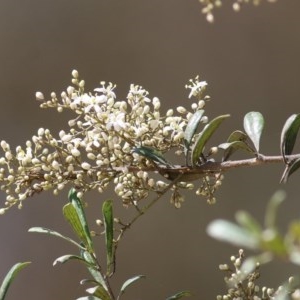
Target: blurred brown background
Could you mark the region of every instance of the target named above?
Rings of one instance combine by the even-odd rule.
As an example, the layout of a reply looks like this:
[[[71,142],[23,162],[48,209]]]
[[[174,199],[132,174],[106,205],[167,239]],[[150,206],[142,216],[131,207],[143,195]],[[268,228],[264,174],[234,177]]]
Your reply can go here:
[[[0,138],[9,141],[14,146],[25,143],[40,127],[47,127],[55,131],[67,126],[68,114],[58,115],[55,111],[41,110],[34,98],[35,91],[40,90],[47,94],[54,90],[59,93],[69,85],[71,69],[77,69],[89,88],[95,88],[101,80],[111,81],[118,84],[117,97],[124,99],[131,83],[141,84],[154,96],[159,96],[165,108],[189,103],[184,86],[189,79],[198,74],[209,83],[208,92],[213,99],[206,108],[210,117],[230,112],[232,117],[222,129],[226,136],[234,129],[241,129],[244,114],[251,110],[261,111],[267,119],[261,149],[264,154],[278,154],[280,130],[285,120],[290,114],[299,112],[300,38],[299,0],[279,1],[275,4],[264,4],[257,8],[249,5],[237,14],[228,5],[217,11],[215,25],[207,24],[197,0],[86,0],[64,0],[56,1],[34,0],[0,0],[0,101],[1,105]],[[237,210],[246,209],[262,222],[266,203],[275,190],[282,187],[288,191],[288,199],[281,208],[280,223],[284,230],[288,220],[299,217],[299,175],[295,175],[285,187],[278,184],[283,168],[277,164],[258,168],[235,170],[227,174],[215,206],[210,206],[190,192],[181,210],[176,210],[170,205],[168,197],[164,198],[128,232],[120,246],[116,276],[113,282],[116,288],[131,275],[143,274],[148,277],[129,289],[122,299],[163,299],[180,290],[190,290],[195,295],[190,299],[213,299],[225,289],[222,275],[218,270],[218,265],[227,261],[239,249],[213,240],[205,233],[207,223],[219,217],[233,219]],[[0,279],[13,264],[20,261],[33,261],[32,265],[22,271],[12,286],[7,299],[74,299],[84,294],[84,289],[78,286],[79,279],[88,277],[83,266],[73,262],[52,268],[53,259],[63,254],[76,253],[76,249],[64,242],[52,237],[27,233],[28,227],[44,226],[72,235],[61,214],[61,207],[66,201],[66,190],[58,198],[49,193],[28,200],[21,212],[15,209],[0,218],[1,251],[0,256]],[[277,262],[264,268],[261,285],[277,286],[290,275],[300,273],[296,267]],[[94,194],[89,197],[91,219],[100,216],[101,201],[107,196]],[[124,209],[116,208],[120,215],[124,213]]]

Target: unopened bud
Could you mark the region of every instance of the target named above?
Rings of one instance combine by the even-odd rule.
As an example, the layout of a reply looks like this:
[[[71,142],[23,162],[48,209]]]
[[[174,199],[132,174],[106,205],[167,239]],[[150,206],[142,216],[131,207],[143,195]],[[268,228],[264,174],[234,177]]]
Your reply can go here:
[[[43,93],[38,91],[38,92],[35,93],[36,100],[41,101],[45,100],[44,99],[44,97]]]
[[[78,71],[74,69],[73,71],[72,69],[72,77],[77,79],[79,76],[79,75]]]

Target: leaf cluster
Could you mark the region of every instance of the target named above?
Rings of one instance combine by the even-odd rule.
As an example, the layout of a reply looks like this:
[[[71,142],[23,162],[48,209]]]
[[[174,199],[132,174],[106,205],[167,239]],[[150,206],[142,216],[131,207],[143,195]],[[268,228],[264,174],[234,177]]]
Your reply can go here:
[[[110,285],[110,278],[114,275],[116,263],[116,252],[118,240],[114,236],[116,230],[112,202],[111,200],[104,201],[102,205],[102,214],[104,226],[104,239],[106,254],[106,266],[104,270],[97,256],[90,229],[87,220],[85,212],[81,199],[79,198],[75,189],[71,189],[69,193],[69,203],[63,207],[63,214],[66,220],[71,226],[79,242],[76,241],[53,230],[41,227],[32,227],[28,232],[33,232],[46,234],[61,238],[76,246],[80,254],[69,254],[56,258],[53,265],[62,264],[74,260],[81,262],[88,270],[91,276],[91,279],[82,279],[80,283],[83,285],[90,285],[86,290],[88,295],[78,298],[78,300],[119,300],[125,292],[127,288],[137,281],[146,277],[143,275],[137,275],[126,280],[120,288],[116,296]],[[188,291],[183,291],[165,299],[168,300],[175,300],[190,295]]]
[[[265,215],[264,224],[262,225],[252,216],[248,212],[241,210],[236,213],[236,223],[221,219],[215,220],[210,223],[207,228],[207,231],[210,236],[221,241],[230,243],[243,248],[254,250],[260,252],[259,256],[252,261],[268,262],[276,257],[285,261],[288,260],[295,264],[300,265],[300,220],[295,220],[291,221],[285,234],[282,234],[277,223],[277,217],[280,205],[285,200],[285,193],[282,191],[277,191],[270,200],[267,206]]]

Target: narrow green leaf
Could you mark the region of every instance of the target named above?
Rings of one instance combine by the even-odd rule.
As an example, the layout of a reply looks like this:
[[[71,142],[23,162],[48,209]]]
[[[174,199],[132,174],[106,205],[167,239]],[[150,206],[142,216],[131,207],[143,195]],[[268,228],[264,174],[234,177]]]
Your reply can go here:
[[[193,147],[192,152],[192,164],[193,166],[197,163],[203,152],[204,147],[208,141],[224,120],[225,119],[229,117],[231,115],[222,115],[217,117],[208,123],[204,128],[197,139]]]
[[[193,295],[188,291],[181,291],[170,297],[166,298],[166,300],[175,300],[180,299],[184,297],[188,297]]]
[[[18,263],[13,266],[6,275],[1,285],[0,290],[0,298],[1,300],[5,299],[5,297],[10,286],[16,276],[19,272],[21,270],[25,267],[31,263],[32,262],[21,262],[23,263]]]
[[[246,247],[252,249],[258,249],[259,243],[259,239],[246,229],[228,221],[219,219],[211,222],[207,228],[207,233],[212,237],[218,240],[230,243],[237,246]]]
[[[204,110],[197,110],[190,119],[186,127],[184,134],[184,152],[186,159],[186,165],[188,165],[188,153],[190,149],[190,145],[192,140],[194,136],[198,126],[204,113]]]
[[[73,187],[69,192],[68,198],[69,196],[70,203],[64,206],[63,208],[63,212],[64,216],[66,219],[70,224],[77,235],[87,248],[92,249],[93,249],[93,244],[85,214],[85,212],[80,199],[78,198],[76,190]]]
[[[244,120],[244,128],[247,134],[253,143],[254,146],[258,154],[259,151],[260,141],[260,140],[262,132],[264,125],[264,119],[261,113],[259,112],[250,112],[245,115]]]
[[[87,249],[91,249],[91,245],[90,238],[89,240],[87,233],[86,235],[87,230],[84,228],[78,215],[75,207],[70,203],[67,203],[63,208],[63,214],[65,218],[69,223],[77,236]]]
[[[59,257],[53,262],[53,266],[54,266],[58,263],[61,263],[62,264],[70,260],[79,260],[85,263],[87,262],[82,258],[82,257],[74,255],[64,255],[60,257]]]
[[[82,279],[80,282],[81,285],[90,284],[98,284],[98,282],[92,279]]]
[[[254,235],[258,235],[257,236],[261,235],[262,229],[260,225],[248,212],[244,211],[238,211],[235,217],[238,223]]]
[[[155,162],[156,163],[161,164],[166,166],[171,167],[171,164],[167,162],[168,161],[164,158],[162,153],[161,152],[150,147],[142,146],[141,146],[133,149],[133,152],[145,157],[151,161]]]
[[[93,296],[89,295],[91,296],[86,296],[75,299],[77,300],[103,300],[103,299]]]
[[[287,164],[284,172],[280,181],[280,182],[285,183],[286,183],[288,179],[295,171],[299,169],[300,165],[300,158],[299,158],[292,161],[288,164]]]
[[[300,125],[300,114],[293,114],[288,118],[283,127],[281,134],[281,139],[280,143],[281,153],[285,161],[285,163],[287,163],[286,158],[286,156],[292,154],[292,153],[296,140]]]
[[[63,239],[75,245],[76,246],[81,249],[86,249],[80,245],[80,244],[68,237],[64,236],[61,234],[53,230],[47,228],[41,227],[33,227],[28,230],[28,232],[30,232],[41,233],[50,235],[58,237]]]
[[[119,300],[119,299],[124,293],[127,288],[132,284],[142,278],[146,278],[145,277],[144,275],[139,275],[135,276],[125,281],[122,286],[120,290],[120,292],[117,298]]]
[[[286,193],[282,190],[279,190],[273,195],[268,203],[266,210],[265,219],[265,227],[268,229],[276,229],[276,222],[277,214],[280,204],[284,201],[286,197]]]
[[[107,291],[101,286],[97,286],[86,289],[86,292],[96,297],[99,297],[96,299],[107,300],[112,300],[112,299]]]
[[[114,263],[114,240],[113,242],[114,234],[114,226],[113,213],[112,200],[108,200],[104,202],[102,206],[102,212],[104,220],[105,232],[106,251],[107,253],[107,274],[111,274],[111,268]]]
[[[100,284],[99,285],[103,286],[103,287],[107,292],[108,290],[108,288],[105,282],[104,278],[97,265],[96,258],[87,251],[81,251],[81,255],[87,263],[88,265],[88,269],[90,273],[93,277],[96,282]]]

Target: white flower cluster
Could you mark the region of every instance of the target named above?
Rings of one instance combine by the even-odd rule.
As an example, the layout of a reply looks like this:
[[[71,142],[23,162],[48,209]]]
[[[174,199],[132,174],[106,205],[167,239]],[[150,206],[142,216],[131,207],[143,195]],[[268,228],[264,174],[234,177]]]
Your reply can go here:
[[[139,86],[131,85],[126,100],[116,100],[115,85],[103,82],[91,93],[84,92],[85,80],[79,80],[79,74],[75,69],[72,73],[72,84],[59,97],[52,91],[50,100],[46,100],[41,92],[36,92],[36,99],[41,102],[41,108],[55,108],[59,112],[68,109],[75,113],[75,117],[68,122],[69,131],[60,131],[56,139],[47,128],[39,128],[36,135],[26,142],[26,147],[18,146],[14,152],[6,141],[1,141],[1,147],[4,153],[0,160],[0,180],[1,188],[7,195],[4,207],[0,210],[1,214],[14,205],[22,206],[23,200],[37,193],[51,189],[57,194],[61,190],[70,182],[82,193],[91,189],[97,189],[100,193],[113,181],[115,191],[122,199],[125,205],[134,204],[148,195],[150,191],[158,192],[165,188],[168,183],[152,178],[147,170],[155,170],[153,162],[133,151],[136,147],[143,146],[151,147],[163,153],[175,148],[178,153],[182,153],[184,130],[188,121],[196,110],[203,108],[205,101],[202,95],[207,82],[200,82],[198,78],[186,87],[192,90],[190,96],[196,96],[197,102],[191,104],[190,109],[179,106],[176,110],[170,109],[163,115],[160,110],[161,106],[160,100],[156,97],[150,99],[146,90]]]
[[[202,14],[203,12],[206,16],[207,21],[211,23],[214,21],[214,17],[213,12],[214,8],[217,8],[222,6],[222,0],[199,0],[200,3],[204,6],[202,10]],[[261,0],[233,0],[233,2],[232,7],[234,11],[238,11],[241,9],[241,5],[249,3],[251,3],[254,5],[258,5],[263,1]],[[265,0],[268,2],[272,3],[278,1],[276,0]]]

